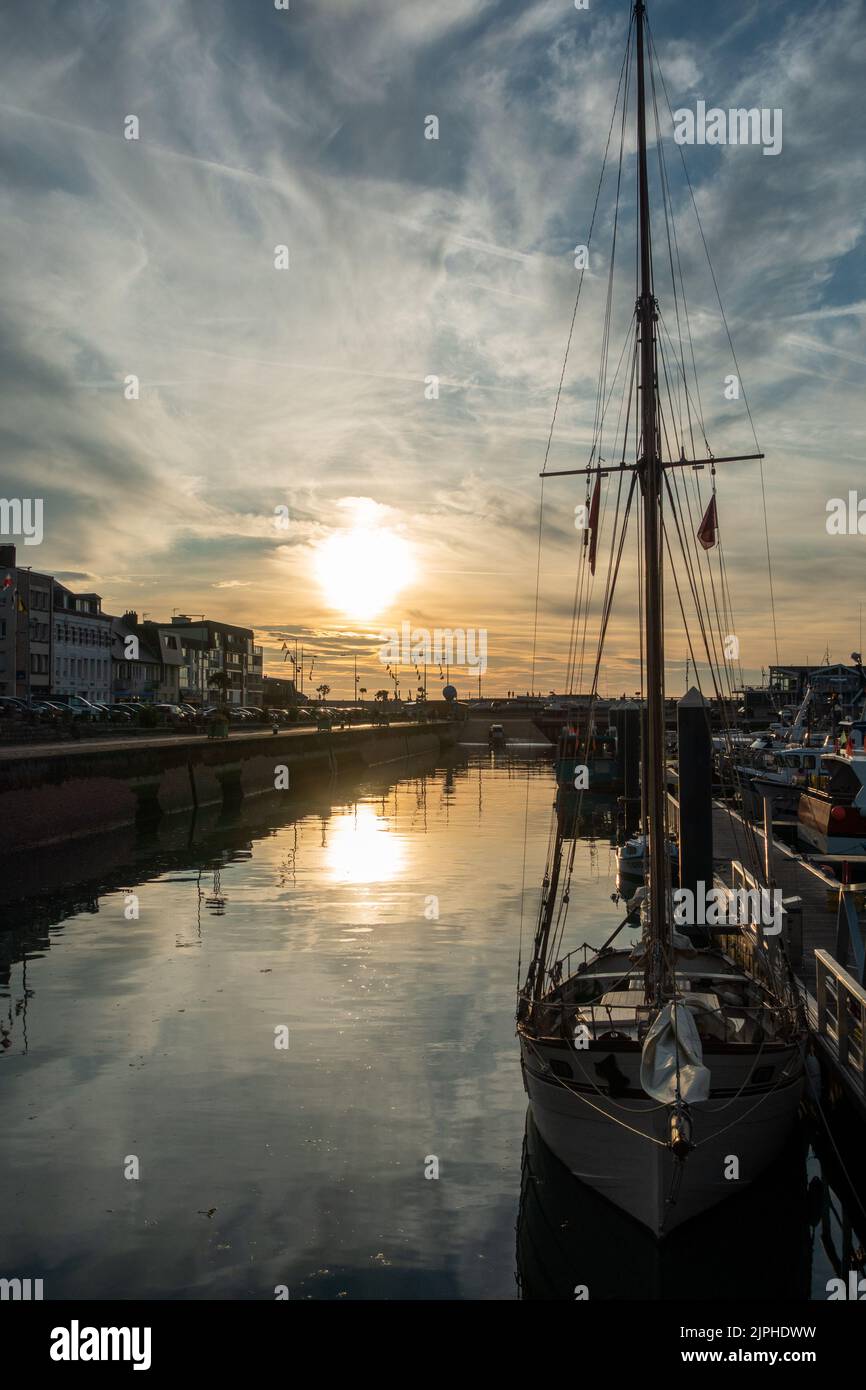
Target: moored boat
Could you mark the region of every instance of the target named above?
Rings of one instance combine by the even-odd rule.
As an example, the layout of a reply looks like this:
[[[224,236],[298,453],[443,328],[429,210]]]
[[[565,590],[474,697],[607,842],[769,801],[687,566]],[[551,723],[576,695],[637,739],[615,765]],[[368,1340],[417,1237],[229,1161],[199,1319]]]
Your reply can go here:
[[[736,892],[718,884],[720,914],[682,918],[675,908],[666,786],[664,570],[671,534],[678,535],[695,605],[701,601],[691,566],[710,563],[709,552],[720,544],[716,492],[716,464],[764,455],[715,456],[686,457],[693,430],[681,415],[673,451],[669,437],[678,409],[669,382],[686,381],[686,366],[659,325],[664,319],[654,286],[649,192],[647,54],[652,52],[645,2],[635,0],[612,125],[623,93],[617,201],[623,178],[627,93],[636,89],[639,293],[621,362],[631,362],[631,377],[623,379],[622,438],[606,441],[602,458],[603,416],[597,423],[588,466],[555,474],[586,476],[588,526],[581,552],[571,650],[585,643],[599,536],[607,523],[611,549],[585,728],[591,730],[604,645],[633,503],[639,513],[640,664],[647,698],[641,774],[647,884],[640,908],[640,940],[631,948],[613,944],[634,914],[602,945],[564,951],[575,849],[558,818],[551,834],[530,963],[517,997],[517,1023],[523,1075],[535,1122],[547,1145],[568,1169],[660,1238],[752,1182],[784,1148],[799,1108],[803,1078],[804,1018],[778,932],[755,905],[744,918],[735,910]],[[687,469],[698,491],[697,473],[709,469],[710,493],[699,499],[704,518],[693,536],[678,478],[689,486]],[[701,616],[701,633],[709,646],[722,631],[719,608]],[[574,785],[583,793],[576,779],[588,749],[576,740]],[[673,216],[664,176],[659,177],[667,228]],[[608,360],[603,356],[599,379],[609,391]],[[708,662],[711,672],[725,667],[718,649]],[[601,497],[607,479],[610,511]],[[718,585],[726,584],[720,556]],[[676,592],[684,581],[674,570]],[[634,401],[638,420],[628,418]]]

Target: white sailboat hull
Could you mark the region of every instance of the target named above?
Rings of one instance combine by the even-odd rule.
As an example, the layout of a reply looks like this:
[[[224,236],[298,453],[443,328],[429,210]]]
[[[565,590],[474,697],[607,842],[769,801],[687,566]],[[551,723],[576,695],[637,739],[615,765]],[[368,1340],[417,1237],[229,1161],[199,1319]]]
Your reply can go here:
[[[645,1096],[607,1096],[586,1083],[596,1065],[609,1055],[603,1050],[582,1053],[583,1082],[578,1095],[544,1067],[545,1059],[562,1059],[564,1051],[521,1040],[524,1080],[538,1130],[553,1153],[575,1175],[659,1237],[706,1211],[752,1181],[779,1156],[790,1134],[802,1093],[802,1067],[797,1047],[773,1055],[776,1089],[758,1092],[746,1085],[743,1096],[735,1096],[755,1066],[755,1055],[707,1059],[713,1071],[713,1089],[707,1102],[691,1106],[693,1150],[681,1164],[668,1149],[670,1110]],[[629,1079],[628,1091],[638,1092],[639,1053],[613,1053],[617,1069]]]

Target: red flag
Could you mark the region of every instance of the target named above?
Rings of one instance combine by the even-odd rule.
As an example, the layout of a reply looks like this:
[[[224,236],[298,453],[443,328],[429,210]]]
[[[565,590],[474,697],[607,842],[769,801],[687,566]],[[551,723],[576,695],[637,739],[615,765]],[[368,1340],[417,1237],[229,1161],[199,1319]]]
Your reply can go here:
[[[588,528],[590,534],[589,547],[589,560],[591,575],[595,574],[600,495],[600,474],[597,474],[589,511]]]
[[[4,578],[2,587],[5,589],[11,588],[13,585],[13,579],[11,573],[7,573]]]
[[[717,529],[718,525],[715,493],[713,493],[697,532],[697,538],[704,549],[708,550],[715,546],[717,538]]]

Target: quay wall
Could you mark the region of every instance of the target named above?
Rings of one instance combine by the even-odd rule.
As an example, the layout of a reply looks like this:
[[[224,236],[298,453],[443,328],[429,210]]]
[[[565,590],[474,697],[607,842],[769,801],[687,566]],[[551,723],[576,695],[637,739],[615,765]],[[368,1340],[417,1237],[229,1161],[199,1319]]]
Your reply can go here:
[[[15,750],[0,757],[0,824],[4,825],[3,852],[31,849],[126,826],[151,825],[166,815],[217,805],[233,805],[251,796],[274,791],[277,766],[288,769],[289,790],[342,772],[375,767],[421,754],[435,753],[453,741],[453,727],[442,720],[421,725],[408,723],[339,729],[325,733],[288,731],[237,734],[224,740],[189,737],[134,742],[120,738],[110,743]]]

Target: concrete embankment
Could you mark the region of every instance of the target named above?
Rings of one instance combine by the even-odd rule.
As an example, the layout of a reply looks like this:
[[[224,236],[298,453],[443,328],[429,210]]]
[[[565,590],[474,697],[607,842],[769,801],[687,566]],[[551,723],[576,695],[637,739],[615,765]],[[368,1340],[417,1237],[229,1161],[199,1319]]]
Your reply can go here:
[[[553,746],[551,742],[529,717],[510,717],[506,714],[499,715],[495,712],[489,715],[471,717],[457,725],[457,740],[462,744],[487,744],[490,726],[494,723],[501,723],[505,733],[506,743],[525,744],[534,744],[540,746]]]
[[[275,790],[288,779],[288,789],[346,771],[372,767],[435,751],[453,742],[453,725],[438,721],[420,725],[405,723],[381,727],[359,726],[324,733],[286,729],[278,733],[238,733],[223,741],[197,737],[117,741],[8,750],[0,752],[0,816],[4,853],[42,846],[127,825],[150,825],[165,815],[221,804],[233,805],[247,797]]]

